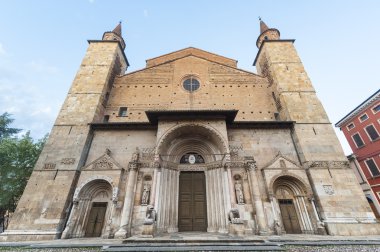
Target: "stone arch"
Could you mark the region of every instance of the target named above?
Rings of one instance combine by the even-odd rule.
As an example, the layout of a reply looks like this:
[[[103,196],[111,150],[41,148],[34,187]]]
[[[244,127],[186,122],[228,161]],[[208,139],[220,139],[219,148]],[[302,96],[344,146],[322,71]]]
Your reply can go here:
[[[73,203],[74,204],[70,214],[68,222],[61,238],[78,238],[88,236],[89,224],[91,221],[91,215],[95,206],[102,207],[102,212],[99,216],[102,224],[98,227],[100,230],[99,235],[104,238],[110,237],[110,231],[112,223],[112,217],[114,210],[114,206],[113,202],[117,193],[117,188],[112,185],[113,184],[112,179],[106,176],[94,176],[89,178],[79,185],[75,192]]]
[[[107,198],[112,199],[112,184],[107,181],[103,179],[93,179],[88,182],[80,189],[78,197],[78,200],[85,199],[92,199],[98,197],[101,192],[105,192],[107,194]]]
[[[191,135],[192,133],[198,136],[206,137],[202,140],[209,140],[210,143],[213,143],[213,146],[222,154],[229,153],[229,149],[227,140],[220,134],[220,132],[213,127],[209,125],[201,123],[182,123],[184,124],[179,124],[172,127],[165,132],[160,138],[157,143],[156,154],[160,154],[165,152],[172,141],[181,136]],[[182,141],[186,139],[186,137],[183,137]],[[192,139],[196,142],[196,137]],[[202,147],[207,148],[205,145]],[[207,146],[210,148],[212,146]]]
[[[180,174],[184,175],[190,171],[194,171],[190,178],[193,182],[193,175],[201,177],[204,184],[202,187],[203,202],[202,219],[207,221],[207,230],[210,232],[227,232],[228,223],[226,206],[225,202],[229,200],[226,189],[227,178],[221,162],[229,152],[228,142],[226,137],[216,128],[207,123],[197,122],[183,122],[173,126],[163,131],[161,136],[158,136],[155,154],[161,158],[160,181],[156,190],[158,190],[157,219],[157,230],[161,232],[178,232],[179,228],[179,223],[183,223],[185,217],[180,214],[180,209],[185,209],[184,205],[179,204],[186,201],[180,200],[181,194],[181,185],[186,185],[180,181]],[[191,153],[201,155],[205,163],[194,164],[180,163],[181,158],[185,155]],[[218,192],[220,193],[221,197],[212,197],[211,192]],[[194,197],[189,197],[188,203],[192,204],[191,202]],[[208,169],[210,163],[214,165],[212,169]],[[195,211],[190,210],[188,215],[192,215]],[[220,209],[217,211],[212,211],[209,209]]]
[[[107,181],[110,185],[112,189],[112,192],[118,191],[117,190],[114,186],[113,179],[107,176],[101,175],[97,175],[89,178],[82,182],[76,189],[74,193],[73,200],[75,203],[78,199],[78,197],[83,188],[89,184],[93,181],[98,180],[102,180]]]
[[[282,229],[284,232],[295,233],[314,233],[314,228],[311,217],[312,216],[312,207],[310,202],[308,199],[311,195],[311,190],[303,180],[298,175],[286,173],[288,174],[281,174],[272,178],[270,185],[271,194],[276,200],[277,211],[278,213],[277,219],[282,220]]]
[[[312,196],[312,191],[310,187],[306,181],[304,179],[297,175],[293,173],[289,172],[281,172],[283,173],[277,175],[273,177],[269,183],[269,185],[268,192],[270,196],[273,196],[275,192],[274,193],[275,182],[279,180],[280,178],[285,180],[292,181],[299,187],[299,190],[303,190],[305,195],[309,198],[313,197]]]

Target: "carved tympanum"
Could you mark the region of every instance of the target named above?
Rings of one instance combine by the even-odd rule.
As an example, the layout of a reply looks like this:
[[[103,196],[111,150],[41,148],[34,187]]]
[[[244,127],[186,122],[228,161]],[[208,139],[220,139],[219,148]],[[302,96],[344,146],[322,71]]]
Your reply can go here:
[[[113,164],[106,156],[100,159],[96,162],[93,164],[92,168],[95,169],[111,169],[113,168]]]

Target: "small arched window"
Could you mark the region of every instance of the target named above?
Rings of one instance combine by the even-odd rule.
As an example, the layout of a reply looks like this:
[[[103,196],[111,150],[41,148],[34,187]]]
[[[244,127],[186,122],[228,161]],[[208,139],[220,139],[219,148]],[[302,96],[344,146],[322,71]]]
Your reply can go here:
[[[182,156],[180,160],[180,164],[192,164],[205,163],[204,158],[200,155],[196,153],[189,152]]]

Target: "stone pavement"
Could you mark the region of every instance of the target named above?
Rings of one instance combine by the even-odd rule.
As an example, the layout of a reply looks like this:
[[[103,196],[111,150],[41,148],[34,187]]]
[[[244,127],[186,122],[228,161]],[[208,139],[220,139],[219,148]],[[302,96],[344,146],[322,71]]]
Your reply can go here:
[[[138,236],[131,237],[125,240],[92,238],[83,238],[63,240],[37,241],[11,242],[0,242],[0,247],[20,247],[37,249],[50,248],[88,248],[100,249],[103,251],[233,251],[285,251],[284,245],[305,246],[351,246],[355,245],[368,246],[369,250],[360,250],[363,251],[380,251],[380,236],[330,236],[306,235],[259,236],[239,237],[216,233],[207,233],[189,232],[187,233],[175,233],[162,235],[154,238],[149,238]],[[356,250],[345,250],[343,251],[354,251]]]

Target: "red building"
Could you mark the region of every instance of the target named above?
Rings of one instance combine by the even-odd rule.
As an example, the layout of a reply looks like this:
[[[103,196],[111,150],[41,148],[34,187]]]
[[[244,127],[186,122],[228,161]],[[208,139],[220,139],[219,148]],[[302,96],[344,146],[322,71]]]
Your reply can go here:
[[[368,194],[365,192],[372,208],[378,208],[374,212],[378,214],[380,211],[379,202],[380,204],[380,89],[372,95],[338,122],[334,125],[340,128],[343,132],[361,168],[361,175],[365,177],[373,193]]]

